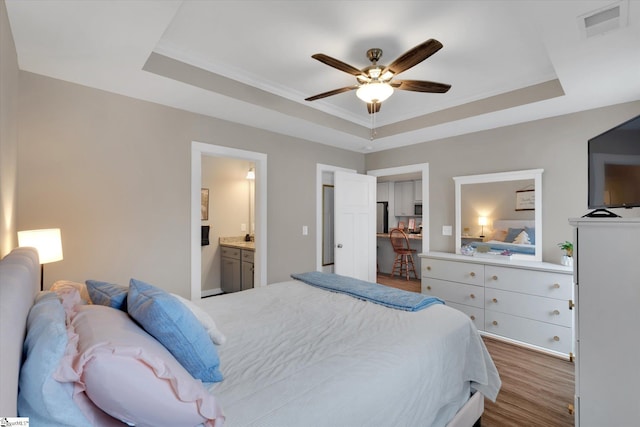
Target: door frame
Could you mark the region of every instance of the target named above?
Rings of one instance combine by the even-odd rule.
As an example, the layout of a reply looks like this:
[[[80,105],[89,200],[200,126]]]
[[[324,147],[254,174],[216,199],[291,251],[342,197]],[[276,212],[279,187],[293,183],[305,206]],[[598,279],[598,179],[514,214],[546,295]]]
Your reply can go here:
[[[423,228],[428,234],[429,238],[426,239],[422,238],[422,252],[425,253],[429,252],[430,244],[429,245],[430,235],[430,229],[429,224],[430,220],[429,209],[429,163],[420,163],[422,164],[417,164],[395,167],[372,170],[368,170],[366,174],[378,177],[394,175],[398,175],[417,172],[422,174],[422,204],[423,212],[422,219]]]
[[[201,212],[202,160],[202,156],[227,157],[255,162],[255,230],[256,256],[254,261],[255,275],[254,287],[267,286],[267,280],[267,154],[204,143],[192,140],[191,149],[191,216],[190,220],[191,250],[191,300],[200,300],[202,296],[201,245]]]

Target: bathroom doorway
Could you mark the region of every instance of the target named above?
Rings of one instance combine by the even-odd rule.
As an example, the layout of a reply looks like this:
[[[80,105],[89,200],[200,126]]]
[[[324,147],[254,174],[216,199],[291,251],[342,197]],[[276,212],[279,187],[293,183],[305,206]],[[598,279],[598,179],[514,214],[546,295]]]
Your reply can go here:
[[[208,156],[233,159],[251,162],[255,165],[255,180],[252,188],[254,193],[253,197],[255,204],[252,209],[255,226],[255,259],[254,264],[255,276],[254,287],[266,286],[267,282],[267,273],[266,269],[267,261],[267,232],[266,228],[267,214],[267,199],[266,195],[267,181],[267,154],[219,146],[193,141],[191,151],[191,299],[196,300],[202,298],[202,227],[203,223],[202,216],[202,179],[203,175],[202,168],[203,157]],[[246,225],[251,228],[251,222],[248,216]]]

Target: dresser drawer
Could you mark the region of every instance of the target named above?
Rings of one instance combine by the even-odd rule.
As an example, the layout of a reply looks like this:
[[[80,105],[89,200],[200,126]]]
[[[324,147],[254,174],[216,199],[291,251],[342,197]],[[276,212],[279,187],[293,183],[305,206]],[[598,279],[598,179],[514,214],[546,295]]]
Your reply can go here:
[[[447,301],[445,304],[460,311],[468,315],[475,325],[478,330],[484,330],[484,321],[485,317],[484,310],[481,308],[469,306],[463,304],[459,304],[454,302]]]
[[[241,250],[236,248],[221,246],[221,256],[223,257],[236,259],[240,259],[240,254]]]
[[[439,259],[424,258],[422,264],[422,276],[437,279],[482,286],[484,283],[484,272],[485,266],[481,264],[441,260]]]
[[[500,289],[519,292],[546,297],[564,300],[572,299],[572,294],[573,280],[571,275],[544,271],[538,271],[485,265],[485,286]]]
[[[530,344],[565,354],[572,352],[572,332],[570,327],[565,327],[523,318],[489,310],[485,310],[485,332],[524,342]]]
[[[473,306],[480,308],[484,308],[484,288],[480,286],[470,285],[423,277],[422,280],[422,293],[435,296],[449,302],[453,302]]]
[[[569,304],[568,300],[565,301],[530,295],[488,288],[485,288],[485,309],[504,313],[526,318],[545,322],[567,327],[572,327],[572,310],[569,309]]]

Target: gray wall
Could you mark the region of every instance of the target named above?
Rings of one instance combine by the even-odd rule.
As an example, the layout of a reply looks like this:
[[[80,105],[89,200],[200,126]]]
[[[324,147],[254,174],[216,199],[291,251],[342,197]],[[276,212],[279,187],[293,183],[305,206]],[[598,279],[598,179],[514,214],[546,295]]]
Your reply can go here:
[[[455,225],[454,176],[459,176],[539,168],[543,168],[543,260],[558,263],[562,254],[555,244],[565,240],[572,240],[572,230],[567,221],[571,217],[578,217],[587,213],[587,140],[620,123],[640,114],[640,101],[628,103],[449,138],[398,149],[366,154],[366,170],[394,167],[423,162],[429,163],[430,183],[430,211],[429,234],[431,250],[451,252],[455,248],[454,236],[441,236],[442,225]],[[640,216],[640,207],[632,210],[615,210],[623,216]]]
[[[45,265],[45,286],[59,278],[80,281],[90,278],[125,283],[132,277],[151,282],[170,291],[186,296],[190,294],[190,169],[191,141],[196,141],[266,153],[268,158],[267,183],[268,248],[267,279],[269,283],[288,279],[292,271],[315,270],[315,195],[316,163],[328,164],[364,171],[363,155],[121,96],[25,72],[20,72],[19,148],[18,159],[18,229],[61,227],[65,260]],[[300,232],[302,224],[310,225],[309,236],[302,236]]]
[[[17,132],[18,110],[17,106],[18,100],[19,76],[16,52],[4,1],[0,1],[0,258],[7,254],[13,248],[17,245],[16,227],[17,209],[16,199],[17,183],[17,157],[18,137]]]

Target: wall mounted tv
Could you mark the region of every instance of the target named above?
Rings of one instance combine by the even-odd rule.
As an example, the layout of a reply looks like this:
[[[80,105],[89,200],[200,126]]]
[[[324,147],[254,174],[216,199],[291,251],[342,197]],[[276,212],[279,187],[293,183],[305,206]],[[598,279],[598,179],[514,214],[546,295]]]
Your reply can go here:
[[[640,115],[593,138],[588,141],[588,207],[592,209],[605,210],[609,208],[628,208],[640,206]]]

